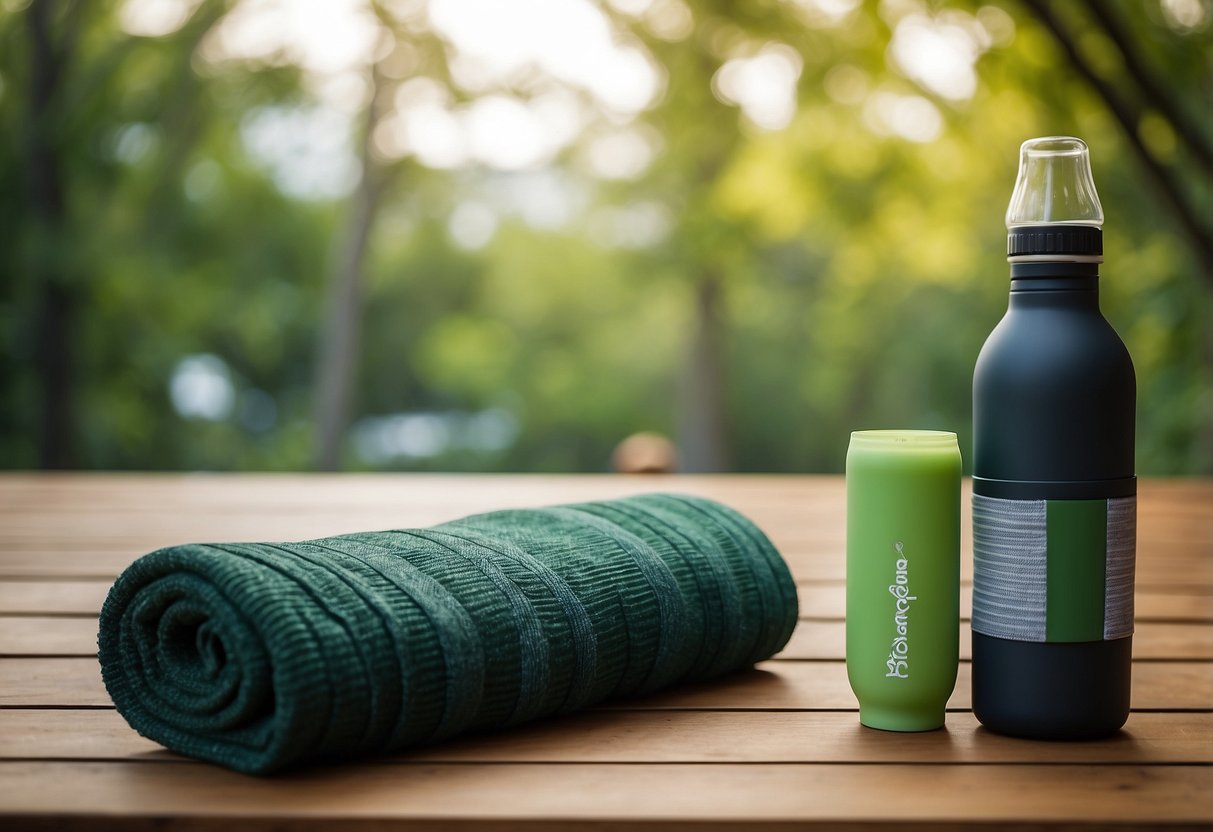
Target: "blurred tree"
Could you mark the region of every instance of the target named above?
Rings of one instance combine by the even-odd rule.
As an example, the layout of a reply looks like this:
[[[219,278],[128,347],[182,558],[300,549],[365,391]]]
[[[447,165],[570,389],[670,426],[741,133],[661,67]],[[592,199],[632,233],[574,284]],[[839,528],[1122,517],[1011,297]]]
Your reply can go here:
[[[239,426],[216,424],[209,430],[179,421],[167,395],[173,368],[189,352],[211,350],[239,359],[242,346],[269,333],[259,300],[279,293],[294,258],[307,260],[313,232],[299,232],[317,218],[293,205],[265,176],[251,174],[242,146],[242,121],[259,107],[298,95],[298,74],[268,66],[225,72],[199,61],[198,51],[228,6],[216,0],[185,4],[183,16],[155,35],[135,35],[122,28],[123,7],[111,4],[40,0],[27,4],[15,1],[0,19],[0,120],[5,126],[0,147],[0,268],[5,276],[0,304],[4,349],[2,452],[6,465],[153,467],[232,464]],[[289,364],[264,351],[243,362],[251,378],[266,377],[264,359],[277,360],[273,375],[290,375]]]
[[[67,21],[60,24],[65,33],[55,39],[51,31],[56,9],[52,2],[35,2],[28,15],[30,66],[30,82],[25,195],[32,238],[51,239],[62,233],[64,222],[63,172],[57,145],[61,114],[56,112],[61,94],[61,75],[75,56],[70,54],[81,9],[77,3]],[[72,332],[75,321],[75,298],[65,285],[72,279],[41,257],[34,261],[40,268],[32,277],[37,290],[37,326],[39,333],[36,351],[40,380],[40,410],[45,432],[39,450],[42,466],[50,468],[70,468],[74,457],[71,426],[75,400],[72,394]]]
[[[409,25],[417,11],[405,8],[399,17],[388,4],[368,2],[376,27],[375,41],[360,72],[368,79],[356,142],[360,178],[345,208],[345,215],[336,239],[326,298],[324,321],[319,333],[315,385],[315,467],[324,470],[340,469],[356,392],[354,386],[359,374],[366,287],[365,265],[370,239],[386,194],[393,194],[393,185],[407,165],[403,159],[381,152],[376,146],[376,136],[397,114],[394,98],[408,71],[423,71],[449,81],[442,44],[430,33]]]
[[[1213,472],[1213,298],[1209,288],[1210,151],[1208,34],[1213,13],[1202,0],[1058,3],[1041,0],[757,0],[625,0],[468,6],[465,0],[293,3],[0,0],[0,391],[0,465],[170,468],[403,467],[421,469],[605,470],[617,442],[642,429],[676,435],[684,470],[840,470],[849,429],[894,425],[958,429],[967,448],[972,359],[1006,303],[1002,215],[1023,138],[1068,132],[1088,138],[1108,219],[1103,305],[1135,355],[1140,385],[1140,471]],[[609,71],[641,90],[652,75],[656,94],[619,103],[598,87]],[[319,14],[314,43],[270,16]],[[513,69],[503,74],[476,46],[500,46]],[[576,55],[577,31],[596,33],[599,51]],[[544,150],[521,156],[509,143],[520,134]],[[497,28],[476,36],[477,17]]]
[[[84,2],[64,0],[33,0],[21,16],[13,16],[5,27],[6,54],[24,60],[24,71],[11,74],[28,85],[28,118],[23,121],[24,130],[12,133],[22,145],[12,149],[16,163],[12,170],[23,173],[23,210],[15,216],[9,230],[25,257],[16,273],[23,276],[34,303],[29,348],[36,371],[36,410],[41,429],[38,441],[38,459],[43,468],[68,468],[78,463],[78,335],[80,310],[89,303],[89,285],[78,247],[68,242],[77,239],[69,204],[69,189],[83,141],[90,137],[88,120],[97,116],[93,96],[111,81],[131,51],[132,39],[97,38],[98,8]],[[222,2],[204,2],[195,11],[192,22],[178,33],[177,55],[186,57],[222,10]],[[179,60],[165,79],[187,98],[193,92],[188,64]]]
[[[90,284],[83,255],[89,235],[78,224],[70,192],[82,172],[80,166],[98,119],[106,117],[97,106],[117,91],[113,85],[125,61],[131,60],[132,39],[113,38],[106,30],[110,15],[97,5],[71,0],[34,0],[19,14],[9,14],[0,30],[5,55],[17,65],[6,67],[9,83],[23,83],[27,90],[23,108],[17,99],[3,109],[7,117],[25,129],[7,132],[15,141],[10,145],[4,180],[23,178],[23,187],[9,191],[21,195],[20,210],[8,214],[9,250],[19,254],[19,264],[12,263],[13,287],[23,294],[33,314],[24,321],[17,352],[30,356],[35,370],[36,406],[27,414],[13,414],[37,435],[37,459],[44,468],[64,468],[78,464],[79,336],[81,311],[89,304]],[[173,47],[179,59],[166,61],[164,86],[181,96],[166,107],[166,125],[181,127],[180,106],[188,102],[196,87],[187,57],[224,7],[220,2],[198,3],[191,20],[177,33]],[[185,143],[169,142],[179,148]]]
[[[364,266],[367,244],[391,170],[380,164],[371,151],[374,132],[381,122],[395,87],[385,77],[376,62],[370,69],[370,86],[359,144],[360,179],[349,204],[340,236],[326,300],[326,314],[320,336],[315,387],[316,467],[321,470],[335,470],[339,467],[341,452],[349,422],[353,393],[352,387],[358,372],[359,349],[362,331]]]

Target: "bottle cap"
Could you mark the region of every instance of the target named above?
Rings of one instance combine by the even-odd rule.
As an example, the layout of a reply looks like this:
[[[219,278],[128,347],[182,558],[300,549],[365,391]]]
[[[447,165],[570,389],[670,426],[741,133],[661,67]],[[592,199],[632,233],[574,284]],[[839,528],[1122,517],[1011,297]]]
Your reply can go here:
[[[1102,227],[1104,215],[1092,177],[1088,147],[1082,140],[1074,137],[1053,136],[1027,140],[1021,147],[1018,176],[1006,214],[1008,232],[1008,257],[1014,261],[1035,260],[1098,262],[1102,260]]]

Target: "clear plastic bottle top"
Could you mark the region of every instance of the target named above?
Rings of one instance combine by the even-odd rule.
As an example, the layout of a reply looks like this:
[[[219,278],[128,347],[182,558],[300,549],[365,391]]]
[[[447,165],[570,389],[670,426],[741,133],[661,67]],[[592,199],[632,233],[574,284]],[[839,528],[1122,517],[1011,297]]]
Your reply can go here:
[[[1022,143],[1018,175],[1006,215],[1006,223],[1008,230],[1023,226],[1059,224],[1101,227],[1104,220],[1103,210],[1092,177],[1088,147],[1084,141],[1074,137],[1054,136],[1031,139]]]

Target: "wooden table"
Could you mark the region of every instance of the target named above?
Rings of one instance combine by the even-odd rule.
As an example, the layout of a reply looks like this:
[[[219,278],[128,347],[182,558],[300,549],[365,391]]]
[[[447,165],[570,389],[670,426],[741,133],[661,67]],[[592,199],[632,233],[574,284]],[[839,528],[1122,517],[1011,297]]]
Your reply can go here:
[[[245,476],[191,475],[0,476],[0,828],[141,829],[170,825],[190,829],[690,829],[828,828],[832,829],[1076,828],[1110,825],[1118,829],[1213,829],[1213,481],[1146,481],[1141,483],[1133,712],[1121,735],[1095,743],[1041,743],[999,737],[979,727],[969,709],[969,665],[962,663],[945,730],[911,736],[862,729],[843,666],[844,492],[840,477]],[[357,530],[430,524],[481,510],[615,496],[653,489],[680,490],[721,499],[751,516],[769,533],[792,567],[801,592],[801,621],[788,649],[775,660],[731,677],[480,738],[370,762],[257,779],[174,756],[135,734],[110,706],[95,660],[96,614],[110,582],[135,556],[163,545],[192,540],[303,538]],[[963,566],[967,611],[971,560],[966,527]]]

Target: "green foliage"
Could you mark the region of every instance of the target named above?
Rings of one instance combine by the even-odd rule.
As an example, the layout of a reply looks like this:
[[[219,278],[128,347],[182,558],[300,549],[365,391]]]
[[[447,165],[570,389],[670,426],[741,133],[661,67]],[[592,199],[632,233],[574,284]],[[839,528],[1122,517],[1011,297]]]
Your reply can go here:
[[[954,429],[969,447],[969,383],[976,352],[1006,306],[1003,218],[1021,140],[1037,135],[1070,134],[1086,137],[1108,220],[1102,305],[1134,356],[1139,380],[1139,472],[1213,474],[1213,282],[1105,101],[1071,68],[1061,43],[1022,3],[868,2],[835,27],[804,17],[805,3],[697,1],[689,5],[695,27],[687,37],[659,38],[647,23],[603,5],[617,29],[640,40],[665,77],[666,93],[637,120],[661,140],[654,162],[636,179],[603,183],[583,170],[577,145],[556,159],[552,171],[581,201],[565,222],[533,227],[518,210],[498,210],[496,230],[482,248],[460,249],[448,230],[452,211],[526,175],[424,168],[414,160],[361,160],[388,173],[364,258],[361,348],[344,467],[438,470],[606,471],[612,446],[636,430],[676,433],[688,345],[697,326],[695,287],[714,280],[722,289],[721,381],[733,468],[749,471],[839,471],[851,429],[898,426]],[[203,62],[198,46],[228,8],[204,1],[183,28],[160,38],[123,33],[116,3],[48,3],[61,54],[60,86],[44,123],[34,119],[30,4],[6,0],[0,31],[0,466],[39,466],[38,438],[46,429],[39,338],[46,285],[59,285],[72,300],[75,464],[91,468],[300,469],[312,460],[315,367],[326,289],[349,208],[343,199],[300,199],[285,193],[247,145],[245,127],[266,107],[308,106],[313,98],[301,68],[273,61]],[[951,100],[907,77],[889,55],[897,19],[912,11],[1013,25],[1013,37],[989,44],[977,61],[974,94]],[[1169,26],[1155,3],[1110,3],[1135,34],[1134,47],[1209,141],[1207,28],[1187,33]],[[772,40],[794,48],[802,60],[795,114],[785,128],[767,132],[713,92],[713,78],[729,58],[752,55]],[[1213,189],[1187,138],[1165,113],[1146,107],[1137,128],[1146,151],[1172,174],[1207,230]],[[226,364],[233,400],[223,414],[191,417],[174,406],[169,389],[183,358],[216,355]],[[364,441],[374,419],[428,413],[443,421],[446,441],[423,453],[367,454]],[[941,120],[938,136],[918,143],[880,126],[872,101],[878,94],[928,103]],[[1128,70],[1117,46],[1084,22],[1084,4],[1055,4],[1082,35],[1076,44],[1102,78],[1123,87]],[[49,218],[31,203],[31,147],[48,142],[63,181],[64,211]],[[396,27],[397,41],[417,40],[408,73],[450,81],[446,50],[432,34]],[[665,225],[646,242],[623,246],[601,234],[603,216],[652,205],[645,222]],[[497,441],[451,440],[483,414],[504,414]]]

